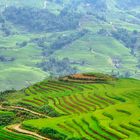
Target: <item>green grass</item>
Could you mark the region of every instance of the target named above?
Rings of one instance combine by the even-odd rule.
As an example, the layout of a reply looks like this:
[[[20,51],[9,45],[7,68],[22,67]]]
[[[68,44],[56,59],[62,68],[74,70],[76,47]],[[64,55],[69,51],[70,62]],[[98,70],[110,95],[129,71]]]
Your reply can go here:
[[[6,38],[2,37],[0,37],[0,41],[1,45],[0,44],[1,51],[0,55],[2,55],[8,57],[14,57],[15,59],[15,61],[11,62],[0,62],[0,79],[1,83],[0,88],[2,90],[12,89],[13,88],[18,89],[23,88],[23,87],[28,85],[26,81],[29,81],[34,83],[39,81],[43,79],[48,76],[48,74],[40,69],[36,68],[36,64],[41,61],[41,55],[40,57],[41,52],[36,46],[30,43],[25,47],[21,48],[19,48],[16,44],[17,42],[20,43],[24,41],[29,41],[29,39],[34,38],[37,36],[35,35],[27,34],[29,35],[19,35],[11,36]]]
[[[6,69],[6,68],[0,71],[0,76],[1,82],[0,86],[1,90],[2,90],[6,89],[4,90],[12,89],[14,84],[14,88],[17,89],[21,89],[23,87],[31,85],[28,83],[34,83],[40,81],[42,79],[46,78],[47,76],[47,74],[39,69],[25,66],[21,65],[16,65],[18,66],[14,66],[8,69]]]

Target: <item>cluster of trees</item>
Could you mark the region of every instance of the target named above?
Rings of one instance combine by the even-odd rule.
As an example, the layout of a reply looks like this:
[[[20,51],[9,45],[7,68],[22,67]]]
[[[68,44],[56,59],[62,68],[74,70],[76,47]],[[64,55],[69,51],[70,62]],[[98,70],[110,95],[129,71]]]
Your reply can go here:
[[[0,29],[3,33],[3,35],[7,37],[8,36],[14,33],[12,32],[7,24],[4,19],[2,15],[0,15]]]
[[[17,26],[18,25],[25,27],[28,31],[33,32],[44,32],[49,31],[47,32],[60,31],[69,30],[77,28],[79,24],[79,20],[81,16],[79,14],[66,12],[62,14],[56,15],[50,12],[46,9],[29,8],[25,7],[20,8],[12,7],[8,7],[3,13],[6,19],[7,20],[11,22]]]
[[[90,31],[84,29],[80,31],[75,31],[74,33],[68,34],[63,33],[60,37],[59,35],[56,39],[51,40],[53,38],[51,38],[44,37],[31,39],[30,42],[35,44],[42,49],[42,55],[46,57],[47,57],[52,54],[57,50],[61,49],[66,46],[77,40],[85,35]],[[20,44],[20,47],[22,44],[22,46],[27,44],[27,42],[22,42],[24,43]],[[51,39],[49,40],[49,38]]]
[[[45,113],[50,116],[53,117],[57,117],[61,115],[61,114],[58,113],[55,109],[50,106],[46,104],[47,105],[45,105],[40,108],[41,112]]]
[[[56,130],[49,128],[43,128],[45,129],[41,129],[39,133],[40,133],[45,136],[48,136],[53,139],[62,140],[67,140],[65,139],[70,140],[83,140],[83,138],[77,138],[75,137],[69,138],[68,139],[66,135],[61,133]]]
[[[62,60],[54,59],[56,58],[51,58],[47,61],[45,61],[41,63],[38,63],[37,66],[41,68],[45,71],[48,72],[53,76],[59,76],[57,77],[61,76],[73,74],[75,74],[77,71],[76,67],[72,67],[69,59],[67,58],[63,58]]]
[[[16,59],[13,57],[8,57],[1,55],[0,56],[0,62],[5,62],[14,61]]]

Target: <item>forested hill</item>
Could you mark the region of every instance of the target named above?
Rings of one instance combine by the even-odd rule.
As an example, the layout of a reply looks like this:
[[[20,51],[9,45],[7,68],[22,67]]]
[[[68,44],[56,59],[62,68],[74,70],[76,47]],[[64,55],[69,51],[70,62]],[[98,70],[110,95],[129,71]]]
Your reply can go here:
[[[0,90],[11,89],[18,89],[41,80],[50,75],[55,77],[67,75],[79,72],[88,72],[95,71],[106,73],[120,77],[129,77],[140,78],[140,24],[140,0],[21,0],[0,0],[0,9],[1,7],[0,16],[0,82],[2,83],[0,86]]]

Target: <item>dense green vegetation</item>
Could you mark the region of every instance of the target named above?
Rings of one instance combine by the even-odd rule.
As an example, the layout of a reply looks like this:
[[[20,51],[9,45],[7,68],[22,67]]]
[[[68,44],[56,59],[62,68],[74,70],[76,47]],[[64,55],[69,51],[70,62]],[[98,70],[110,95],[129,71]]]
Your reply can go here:
[[[0,126],[2,126],[7,125],[11,123],[15,116],[14,117],[14,113],[10,112],[0,111]]]
[[[135,79],[121,78],[120,79],[107,75],[95,73],[87,73],[85,74],[76,74],[63,77],[56,79],[51,78],[35,84],[16,92],[10,93],[10,96],[3,96],[4,100],[0,102],[2,106],[5,110],[11,110],[11,112],[3,111],[0,112],[6,116],[9,115],[16,115],[17,120],[16,118],[12,124],[21,123],[20,128],[25,129],[23,130],[33,131],[47,138],[55,139],[60,140],[84,140],[82,139],[91,140],[117,140],[121,139],[132,140],[138,140],[140,137],[140,124],[139,120],[140,114],[139,98],[140,86],[139,88],[140,81]],[[7,119],[2,121],[6,127],[5,126],[6,131],[11,130],[8,136],[13,135],[13,131],[18,132],[20,131],[13,125],[8,126]],[[2,128],[0,132],[3,134],[4,128]],[[15,107],[17,111],[13,110]],[[9,136],[7,139],[10,140]]]
[[[77,72],[77,71],[76,67],[71,67],[70,63],[71,64],[69,59],[68,58],[64,58],[61,60],[57,60],[53,58],[51,58],[47,61],[45,61],[37,64],[37,66],[43,69],[43,70],[48,72],[52,74],[51,75],[56,77],[57,76],[62,76],[72,74]]]
[[[80,16],[75,13],[59,13],[61,14],[57,16],[53,14],[47,10],[34,9],[28,8],[22,8],[8,7],[4,12],[4,16],[7,20],[12,22],[12,23],[16,25],[20,25],[24,27],[25,27],[25,31],[27,29],[28,31],[33,32],[44,32],[48,31],[51,32],[58,31],[62,31],[74,29],[78,26],[78,23]]]

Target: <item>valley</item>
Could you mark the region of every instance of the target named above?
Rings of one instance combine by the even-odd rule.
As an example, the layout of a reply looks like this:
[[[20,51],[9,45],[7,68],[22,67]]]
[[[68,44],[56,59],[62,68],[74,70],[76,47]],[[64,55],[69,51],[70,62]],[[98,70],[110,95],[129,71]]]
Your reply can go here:
[[[104,0],[100,3],[95,0],[87,1],[89,0],[79,0],[75,2],[67,0],[48,0],[44,9],[44,1],[34,0],[36,1],[29,0],[28,2],[24,0],[21,2],[18,0],[11,1],[1,1],[0,30],[0,87],[1,91],[15,89],[21,89],[30,85],[29,83],[33,84],[50,76],[57,77],[71,74],[79,72],[90,72],[92,71],[105,73],[119,77],[131,77],[139,79],[140,78],[139,59],[140,50],[139,43],[140,42],[139,37],[140,22],[139,15],[139,2],[136,1],[134,5],[126,2],[113,0]],[[126,6],[130,6],[127,10]]]

